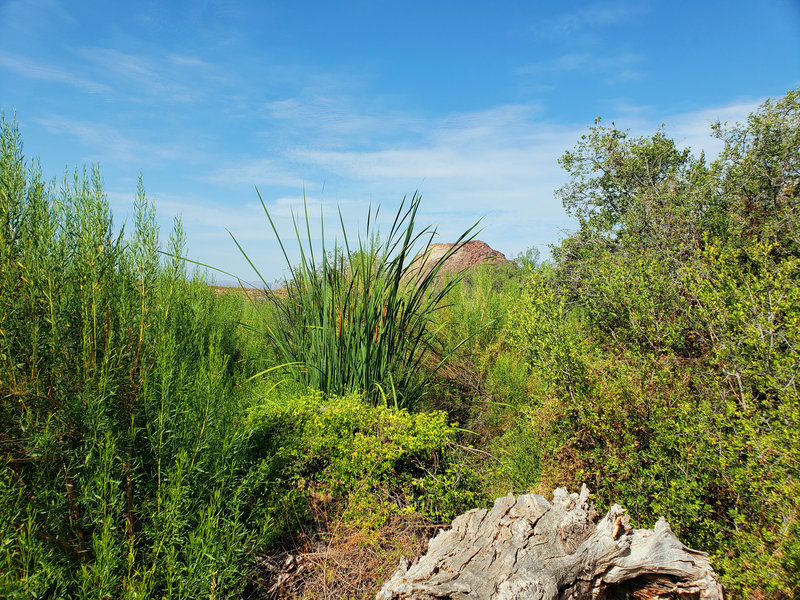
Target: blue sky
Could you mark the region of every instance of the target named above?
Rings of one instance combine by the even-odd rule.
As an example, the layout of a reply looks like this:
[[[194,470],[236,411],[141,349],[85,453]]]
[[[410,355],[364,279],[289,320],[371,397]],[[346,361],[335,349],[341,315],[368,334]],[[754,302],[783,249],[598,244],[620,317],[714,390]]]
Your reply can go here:
[[[68,166],[99,162],[117,224],[126,220],[141,170],[165,234],[178,213],[188,234],[190,257],[248,278],[253,277],[226,231],[234,233],[269,280],[281,276],[283,261],[253,189],[257,185],[286,237],[291,236],[289,209],[301,207],[304,192],[316,215],[322,206],[332,225],[337,204],[354,230],[363,222],[370,201],[390,214],[405,194],[421,189],[423,222],[439,224],[440,241],[450,241],[478,218],[483,218],[482,239],[511,257],[534,245],[544,252],[573,226],[552,192],[566,181],[556,162],[598,116],[641,135],[653,132],[661,122],[681,144],[713,154],[718,148],[708,134],[710,122],[742,120],[764,100],[800,86],[800,4],[797,0],[630,2],[417,1],[283,2],[93,2],[46,0],[0,1],[0,110],[16,113],[28,156],[39,156],[46,175],[57,176]]]

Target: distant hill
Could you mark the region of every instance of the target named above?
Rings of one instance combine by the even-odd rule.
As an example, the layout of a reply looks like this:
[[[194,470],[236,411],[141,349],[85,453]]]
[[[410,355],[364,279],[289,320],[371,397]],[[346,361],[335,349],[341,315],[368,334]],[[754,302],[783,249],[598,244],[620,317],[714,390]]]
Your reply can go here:
[[[511,263],[504,254],[491,248],[487,243],[479,240],[473,240],[465,244],[449,257],[442,267],[442,274],[454,273],[483,264],[501,265]],[[415,261],[421,265],[424,261],[424,270],[429,270],[440,261],[448,250],[452,248],[455,244],[447,243],[431,244],[425,256]]]

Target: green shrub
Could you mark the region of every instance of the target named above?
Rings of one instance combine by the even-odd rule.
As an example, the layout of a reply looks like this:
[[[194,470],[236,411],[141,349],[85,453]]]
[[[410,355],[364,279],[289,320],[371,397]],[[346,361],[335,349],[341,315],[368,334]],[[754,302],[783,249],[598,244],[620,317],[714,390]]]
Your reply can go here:
[[[259,538],[260,523],[246,521],[252,480],[245,476],[245,436],[239,420],[250,397],[234,384],[242,376],[229,358],[237,342],[238,305],[215,297],[203,282],[186,274],[179,222],[170,242],[173,259],[162,264],[154,209],[141,184],[135,201],[131,238],[116,234],[98,170],[77,171],[59,186],[44,182],[36,164],[26,165],[17,126],[3,119],[0,124],[0,453],[0,597],[191,597],[231,594],[241,587],[248,543]]]
[[[442,342],[445,348],[454,348],[460,361],[478,358],[484,352],[493,346],[501,335],[509,309],[521,287],[525,272],[513,264],[496,265],[485,264],[472,267],[462,274],[461,278],[448,294],[445,306],[442,311]]]
[[[506,324],[510,348],[530,367],[530,402],[516,408],[516,419],[492,446],[505,458],[516,481],[545,491],[555,485],[589,484],[602,504],[616,502],[626,506],[637,524],[647,526],[664,514],[683,542],[709,552],[728,592],[735,597],[793,598],[800,588],[797,565],[800,404],[796,382],[800,367],[800,269],[798,201],[800,154],[800,94],[791,91],[784,99],[766,103],[742,125],[715,128],[726,149],[711,166],[679,149],[660,132],[649,138],[633,138],[615,129],[595,126],[561,162],[573,178],[560,192],[567,209],[579,218],[579,230],[555,249],[554,277],[536,277],[514,306]]]
[[[369,405],[360,396],[328,397],[319,392],[310,391],[303,395],[292,395],[252,408],[248,418],[248,426],[251,430],[251,448],[273,485],[263,492],[270,495],[267,504],[273,507],[272,519],[291,529],[313,519],[315,504],[351,525],[360,524],[367,530],[381,524],[392,514],[420,513],[437,523],[447,523],[459,513],[481,501],[476,472],[461,462],[460,453],[455,445],[456,430],[446,422],[447,416],[441,412],[414,413]]]

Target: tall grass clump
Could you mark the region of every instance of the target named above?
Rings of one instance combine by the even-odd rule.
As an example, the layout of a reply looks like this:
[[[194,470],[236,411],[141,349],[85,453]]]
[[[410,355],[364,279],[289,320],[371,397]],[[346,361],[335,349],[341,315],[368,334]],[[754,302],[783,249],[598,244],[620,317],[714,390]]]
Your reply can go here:
[[[74,171],[58,186],[44,180],[36,162],[26,162],[16,122],[0,118],[0,541],[0,597],[7,598],[188,598],[224,596],[241,588],[247,546],[257,536],[247,517],[256,509],[250,491],[258,487],[244,462],[247,435],[238,422],[248,398],[236,385],[237,304],[217,299],[200,279],[185,272],[183,235],[178,222],[169,244],[173,260],[162,260],[154,208],[140,183],[128,236],[116,232],[98,169]]]
[[[339,217],[343,232],[343,242],[326,248],[324,223],[321,223],[322,244],[319,252],[314,250],[307,205],[304,212],[304,223],[292,216],[300,257],[299,264],[293,265],[273,219],[262,199],[262,205],[287,261],[290,276],[285,279],[286,299],[270,293],[277,317],[266,329],[267,336],[279,350],[285,364],[300,383],[330,394],[341,395],[359,393],[372,403],[387,402],[396,406],[410,406],[421,396],[427,375],[441,366],[442,358],[436,343],[437,329],[434,317],[442,307],[449,292],[458,280],[458,276],[443,282],[439,276],[443,265],[463,244],[472,239],[477,223],[464,232],[439,261],[430,260],[430,247],[437,233],[434,227],[417,228],[417,217],[421,196],[415,193],[408,203],[404,197],[386,237],[381,237],[375,225],[380,210],[369,211],[365,236],[358,235],[355,245],[348,238],[341,213]]]

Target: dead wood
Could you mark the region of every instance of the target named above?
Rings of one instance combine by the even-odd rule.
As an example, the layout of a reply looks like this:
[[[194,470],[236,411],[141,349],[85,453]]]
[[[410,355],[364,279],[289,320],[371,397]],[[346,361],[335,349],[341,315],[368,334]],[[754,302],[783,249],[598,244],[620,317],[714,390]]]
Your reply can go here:
[[[569,494],[563,487],[554,491],[552,504],[540,495],[506,496],[497,500],[492,509],[471,510],[455,519],[450,529],[440,533],[429,542],[428,552],[411,565],[405,560],[376,596],[376,600],[503,600],[520,599],[545,600],[631,598],[654,600],[669,598],[723,600],[723,591],[705,553],[687,548],[676,537],[665,520],[661,518],[652,530],[633,529],[624,508],[615,504],[596,525],[596,510],[587,502],[589,490],[584,486],[580,494]]]

